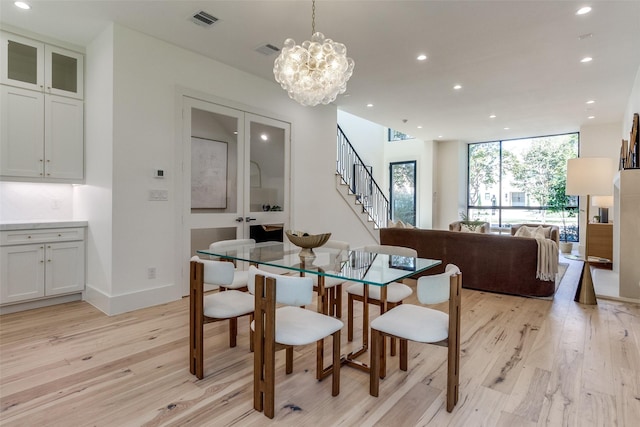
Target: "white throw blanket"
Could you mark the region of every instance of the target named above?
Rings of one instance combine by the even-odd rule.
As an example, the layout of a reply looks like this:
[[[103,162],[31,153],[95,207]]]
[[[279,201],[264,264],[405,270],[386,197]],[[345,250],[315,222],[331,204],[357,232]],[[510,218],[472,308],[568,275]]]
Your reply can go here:
[[[538,245],[538,250],[537,269],[536,278],[545,281],[555,281],[556,274],[558,273],[558,248],[556,242],[552,240],[544,238],[536,238]]]

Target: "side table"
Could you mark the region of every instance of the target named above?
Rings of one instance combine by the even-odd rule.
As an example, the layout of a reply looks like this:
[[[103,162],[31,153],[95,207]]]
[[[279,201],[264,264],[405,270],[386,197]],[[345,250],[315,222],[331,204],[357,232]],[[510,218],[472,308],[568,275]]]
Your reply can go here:
[[[585,259],[584,257],[575,255],[563,255],[563,257],[573,260],[583,261],[583,267],[574,300],[582,304],[592,305],[596,305],[597,303],[590,267],[591,264],[610,264],[612,261],[608,259],[604,258],[590,256]]]

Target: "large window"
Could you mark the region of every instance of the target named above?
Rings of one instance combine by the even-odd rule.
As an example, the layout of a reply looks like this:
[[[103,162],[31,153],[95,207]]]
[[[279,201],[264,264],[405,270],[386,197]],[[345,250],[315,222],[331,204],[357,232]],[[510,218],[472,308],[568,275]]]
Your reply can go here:
[[[390,163],[390,194],[391,216],[394,221],[400,221],[416,226],[416,161],[407,161],[405,162],[396,162]]]
[[[542,223],[558,225],[561,231],[561,240],[578,241],[578,223],[577,218],[578,198],[565,196],[567,159],[578,157],[579,133],[560,135],[473,144],[468,145],[468,218],[489,222],[493,228],[509,228],[511,224],[524,223]]]

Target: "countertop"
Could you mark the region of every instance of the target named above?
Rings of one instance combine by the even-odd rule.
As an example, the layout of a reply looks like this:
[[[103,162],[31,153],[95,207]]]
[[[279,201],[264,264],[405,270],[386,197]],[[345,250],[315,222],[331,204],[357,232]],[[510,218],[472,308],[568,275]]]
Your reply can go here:
[[[4,221],[0,223],[0,231],[35,229],[66,228],[83,227],[88,227],[88,221],[84,220],[23,220],[19,221]]]

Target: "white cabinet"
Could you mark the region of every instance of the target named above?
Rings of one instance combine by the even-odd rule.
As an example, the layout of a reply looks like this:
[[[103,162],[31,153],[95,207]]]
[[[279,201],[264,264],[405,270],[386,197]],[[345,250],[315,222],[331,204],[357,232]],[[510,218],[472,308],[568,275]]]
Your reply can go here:
[[[83,54],[2,31],[0,50],[3,65],[0,71],[0,82],[4,84],[61,96],[83,99],[84,73],[84,59]]]
[[[0,69],[0,178],[8,180],[48,182],[82,182],[84,178],[84,142],[83,55],[6,32],[1,32],[0,55],[2,59]]]
[[[84,177],[84,106],[81,100],[56,96],[9,86],[0,86],[1,117],[0,150],[0,175],[7,177],[39,178],[48,181],[81,181]]]
[[[84,228],[72,228],[2,231],[0,235],[0,305],[4,305],[74,293],[82,292],[85,287],[85,245]]]

